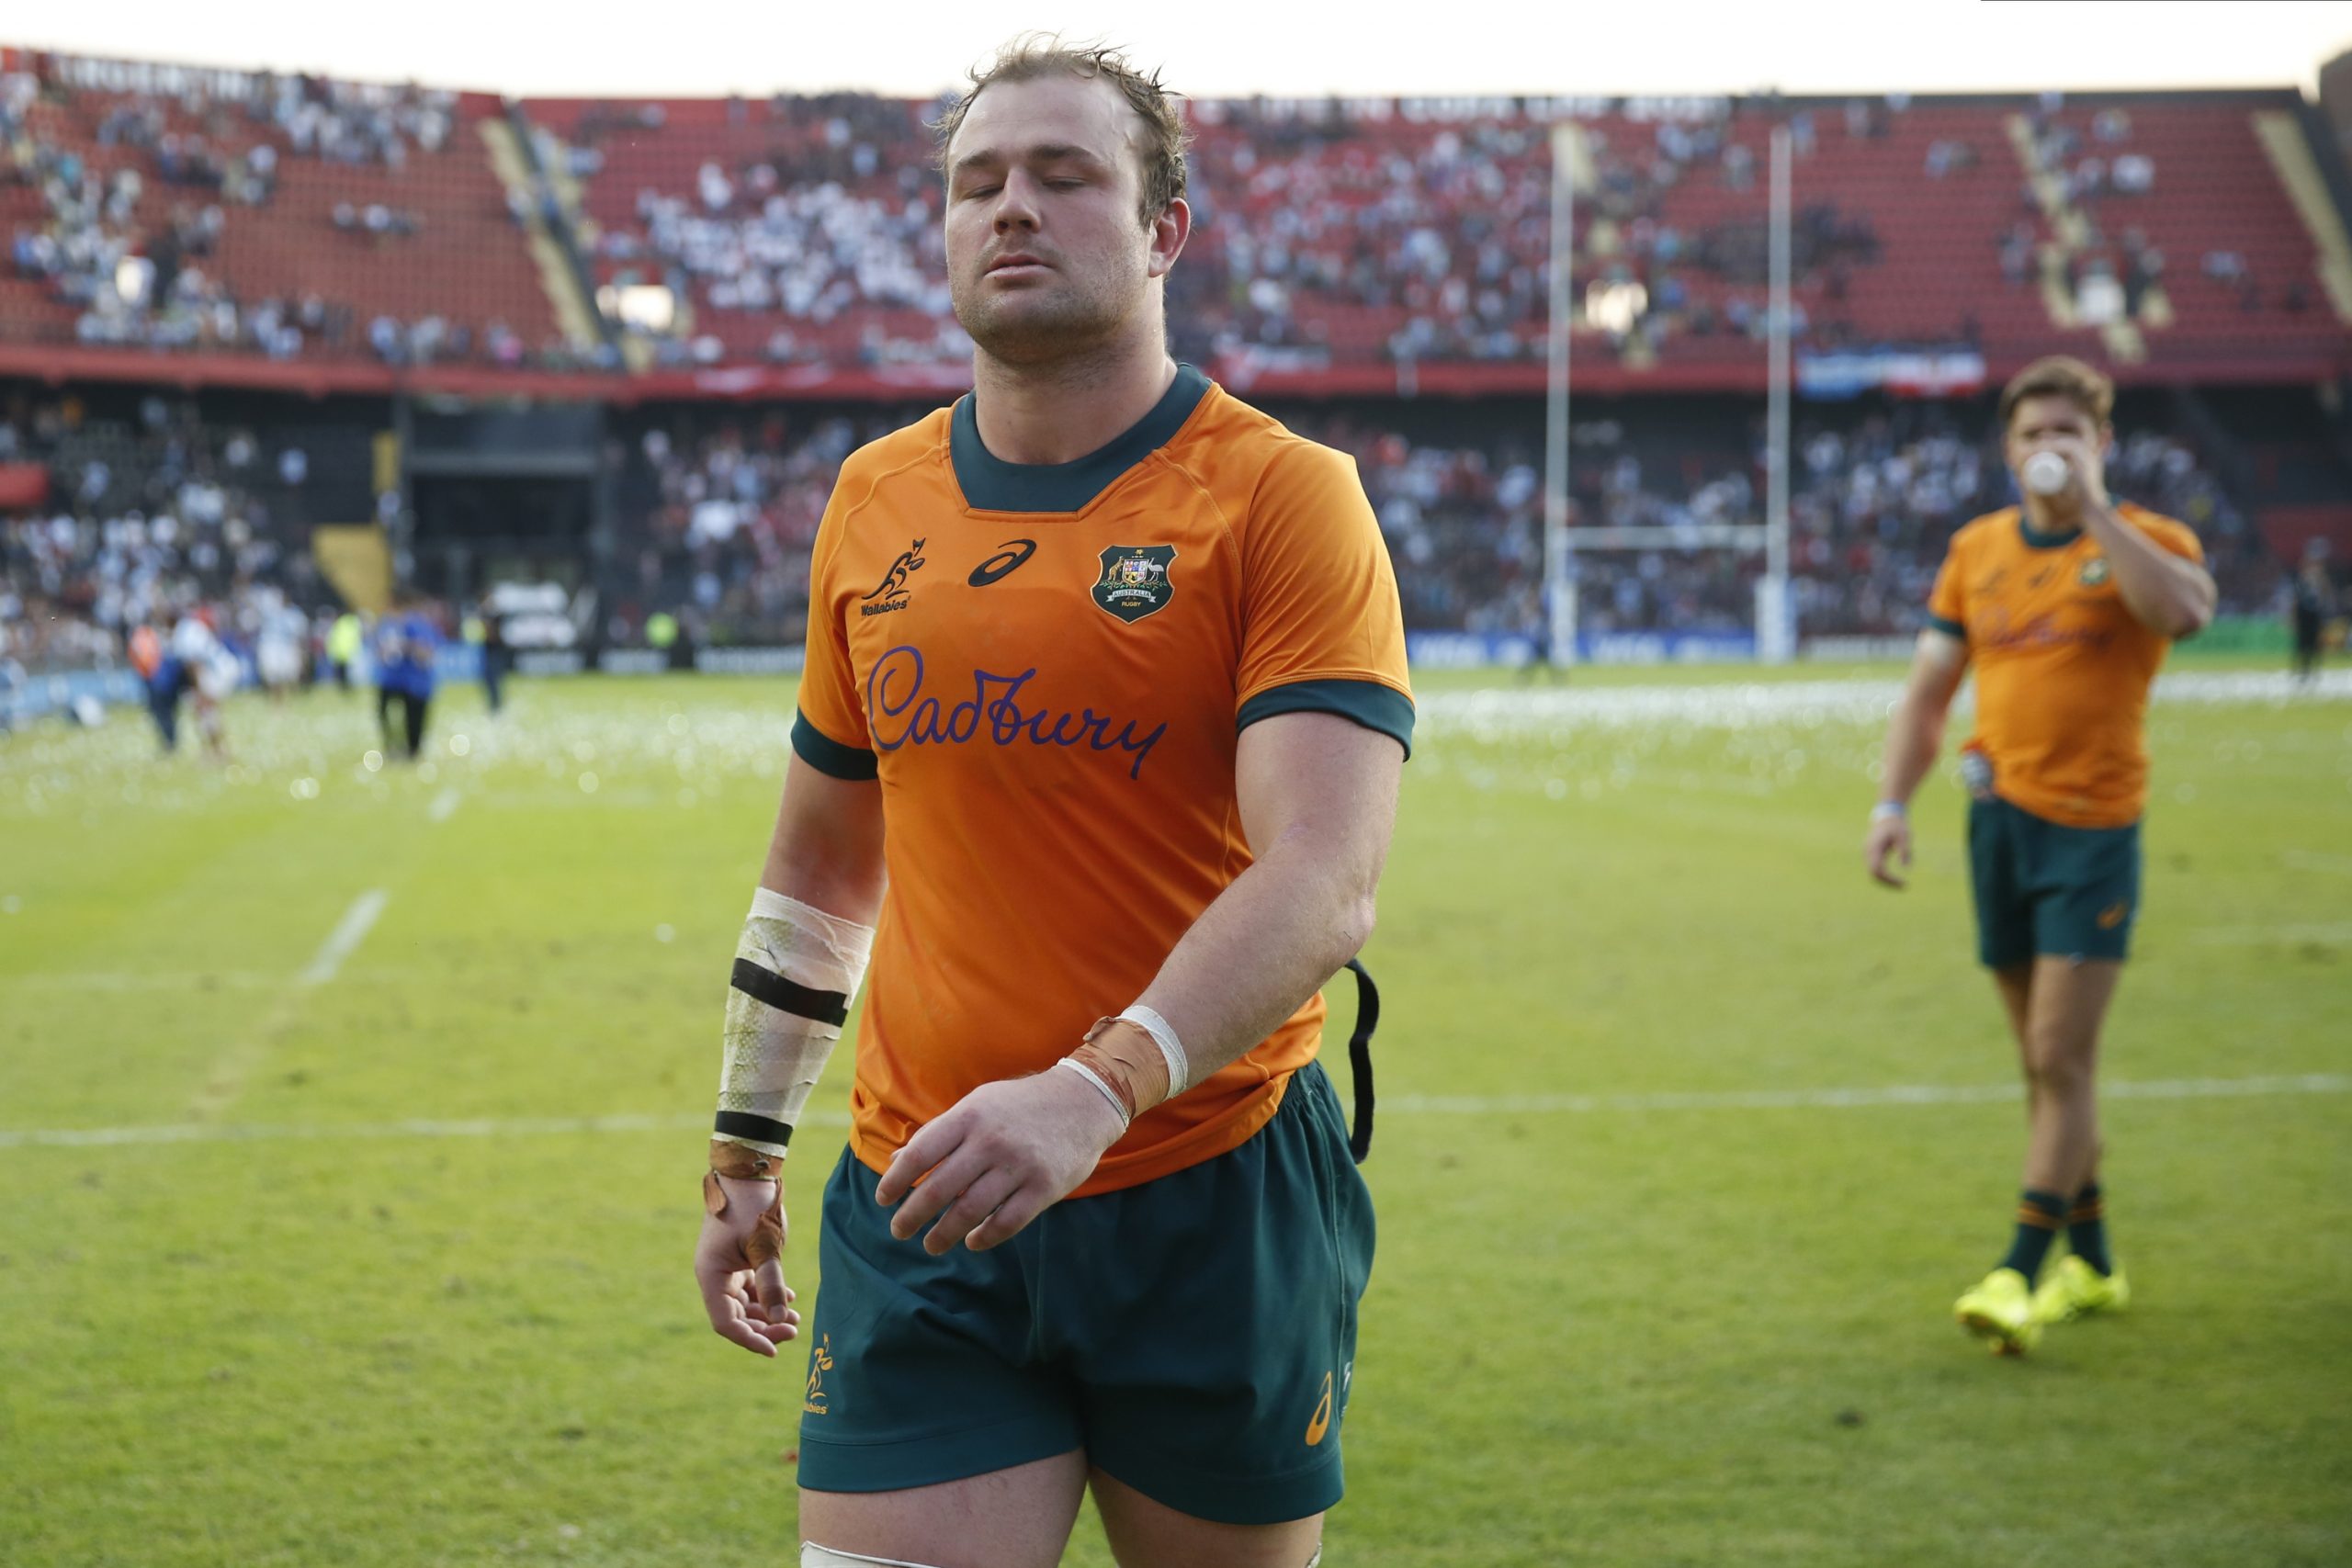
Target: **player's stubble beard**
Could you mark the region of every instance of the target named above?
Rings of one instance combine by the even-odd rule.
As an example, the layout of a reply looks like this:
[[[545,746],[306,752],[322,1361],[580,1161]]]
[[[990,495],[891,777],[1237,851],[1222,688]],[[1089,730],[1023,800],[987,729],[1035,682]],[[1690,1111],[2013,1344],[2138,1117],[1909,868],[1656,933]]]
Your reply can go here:
[[[1065,254],[1046,286],[991,294],[983,273],[951,274],[951,301],[956,317],[982,354],[1015,373],[1076,370],[1118,359],[1140,316],[1155,303],[1144,266],[1122,254],[1115,260],[1076,268]]]

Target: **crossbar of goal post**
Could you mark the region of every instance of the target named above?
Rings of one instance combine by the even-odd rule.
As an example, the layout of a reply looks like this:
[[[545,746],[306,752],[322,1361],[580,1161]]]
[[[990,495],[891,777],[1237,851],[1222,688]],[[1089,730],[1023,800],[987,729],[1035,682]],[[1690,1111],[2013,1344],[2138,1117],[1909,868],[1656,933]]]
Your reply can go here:
[[[1570,341],[1574,317],[1573,276],[1575,170],[1583,153],[1582,130],[1571,121],[1562,121],[1552,131],[1552,202],[1544,492],[1544,574],[1548,646],[1554,662],[1575,663],[1578,604],[1570,558],[1579,551],[1725,547],[1766,552],[1766,570],[1756,587],[1757,654],[1765,663],[1786,663],[1795,656],[1794,618],[1790,585],[1790,344],[1792,137],[1785,122],[1772,127],[1770,147],[1770,264],[1766,522],[1760,525],[1572,528],[1568,527]]]

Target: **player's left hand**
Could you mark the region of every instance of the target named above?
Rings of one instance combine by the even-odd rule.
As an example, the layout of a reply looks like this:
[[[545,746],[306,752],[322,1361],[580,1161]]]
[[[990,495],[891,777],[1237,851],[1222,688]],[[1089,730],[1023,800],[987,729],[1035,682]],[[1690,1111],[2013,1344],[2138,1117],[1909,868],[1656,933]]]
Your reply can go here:
[[[876,1188],[876,1200],[885,1206],[900,1204],[889,1222],[893,1236],[909,1241],[936,1218],[922,1240],[928,1253],[942,1256],[960,1241],[976,1252],[1004,1243],[1088,1178],[1103,1154],[1125,1132],[1125,1122],[1099,1091],[1072,1071],[1046,1071],[1034,1076],[984,1084],[919,1131],[895,1156]]]
[[[776,1344],[797,1337],[802,1315],[792,1306],[797,1295],[785,1282],[780,1258],[787,1232],[780,1182],[712,1176],[724,1205],[714,1210],[706,1187],[706,1214],[695,1249],[695,1274],[714,1332],[752,1352],[772,1359],[777,1356]]]

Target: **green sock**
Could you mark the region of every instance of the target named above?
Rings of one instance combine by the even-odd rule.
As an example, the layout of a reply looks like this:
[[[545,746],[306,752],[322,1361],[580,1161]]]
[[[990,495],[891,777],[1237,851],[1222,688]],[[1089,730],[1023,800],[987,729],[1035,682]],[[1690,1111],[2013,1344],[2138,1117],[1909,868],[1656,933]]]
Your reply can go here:
[[[2065,1226],[2071,1203],[2062,1195],[2028,1189],[2022,1194],[2017,1214],[2017,1226],[2011,1246],[2000,1267],[2018,1269],[2032,1284],[2059,1231]]]
[[[2068,1214],[2066,1228],[2070,1250],[2102,1276],[2114,1272],[2104,1225],[2102,1190],[2095,1180],[2078,1191]]]

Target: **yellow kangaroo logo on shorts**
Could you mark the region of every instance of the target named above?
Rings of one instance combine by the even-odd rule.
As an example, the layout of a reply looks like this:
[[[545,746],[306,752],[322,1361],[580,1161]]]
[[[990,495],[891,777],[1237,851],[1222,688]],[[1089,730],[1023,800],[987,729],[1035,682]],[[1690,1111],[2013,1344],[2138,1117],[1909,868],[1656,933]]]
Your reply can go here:
[[[1317,1446],[1327,1433],[1333,1412],[1334,1375],[1328,1371],[1321,1385],[1320,1397],[1308,1424],[1305,1438],[1306,1446]]]
[[[804,1412],[822,1416],[829,1411],[829,1396],[823,1385],[823,1374],[834,1367],[834,1359],[830,1351],[830,1335],[820,1337],[820,1344],[812,1351],[810,1367],[804,1397]]]
[[[2111,931],[2119,927],[2129,912],[2129,901],[2119,901],[2099,913],[2098,922],[2100,929]]]

